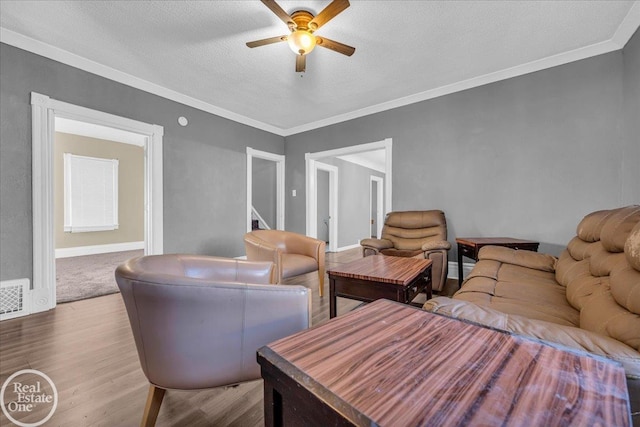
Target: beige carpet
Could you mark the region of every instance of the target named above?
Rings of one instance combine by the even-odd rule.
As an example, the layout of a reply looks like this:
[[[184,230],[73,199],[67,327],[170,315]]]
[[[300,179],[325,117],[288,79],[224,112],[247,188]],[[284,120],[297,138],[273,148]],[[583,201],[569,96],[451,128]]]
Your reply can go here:
[[[114,276],[115,269],[118,265],[131,258],[143,255],[143,250],[134,250],[121,252],[56,259],[56,299],[58,303],[68,302],[100,296],[119,292]]]

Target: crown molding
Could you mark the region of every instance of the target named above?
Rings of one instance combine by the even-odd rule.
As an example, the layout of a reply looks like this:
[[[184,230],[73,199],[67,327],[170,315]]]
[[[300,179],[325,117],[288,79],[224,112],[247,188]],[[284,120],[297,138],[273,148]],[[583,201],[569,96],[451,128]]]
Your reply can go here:
[[[146,92],[225,118],[249,126],[272,133],[283,136],[283,129],[264,123],[213,105],[181,93],[164,87],[104,65],[43,42],[25,36],[2,27],[0,27],[0,42],[10,45],[62,63]]]
[[[609,40],[520,65],[425,91],[397,99],[286,129],[271,125],[230,111],[139,78],[87,59],[64,50],[0,27],[0,42],[5,43],[112,80],[189,106],[242,124],[285,137],[336,124],[400,107],[519,76],[622,49],[640,26],[640,1],[635,1],[613,36]]]
[[[511,78],[558,66],[599,55],[622,49],[640,27],[640,1],[634,1],[633,5],[610,40],[598,43],[544,58],[524,64],[429,90],[350,112],[284,130],[284,137],[328,126],[396,108],[427,100]]]
[[[581,48],[528,63],[443,86],[408,96],[328,118],[285,130],[284,137],[328,126],[369,115],[412,104],[496,82],[569,63],[621,49],[618,44],[610,40]]]
[[[621,49],[625,46],[640,26],[640,1],[635,1],[631,8],[614,34],[611,40],[613,42]]]

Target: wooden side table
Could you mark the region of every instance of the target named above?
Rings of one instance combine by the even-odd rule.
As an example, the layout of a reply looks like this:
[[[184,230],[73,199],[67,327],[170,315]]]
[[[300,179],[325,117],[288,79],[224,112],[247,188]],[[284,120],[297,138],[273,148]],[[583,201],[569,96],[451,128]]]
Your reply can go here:
[[[515,249],[528,250],[537,252],[539,244],[539,242],[535,241],[501,237],[493,237],[489,238],[455,238],[458,246],[458,264],[459,286],[461,286],[463,279],[463,272],[462,259],[463,255],[476,261],[478,260],[478,254],[480,249],[484,246],[490,246],[488,245],[508,247]]]
[[[380,255],[372,255],[338,266],[327,271],[330,281],[330,319],[337,316],[337,296],[369,302],[384,298],[407,304],[411,303],[418,293],[425,291],[429,300],[432,296],[431,271],[432,261],[428,259],[420,259],[409,257],[400,257]]]
[[[386,300],[378,300],[368,305],[314,327],[269,344],[259,350],[257,357],[264,383],[264,417],[266,426],[391,426],[395,427],[483,425],[520,426],[582,425],[631,426],[630,406],[624,370],[619,362],[576,351],[568,351],[534,340],[434,314],[406,305]]]

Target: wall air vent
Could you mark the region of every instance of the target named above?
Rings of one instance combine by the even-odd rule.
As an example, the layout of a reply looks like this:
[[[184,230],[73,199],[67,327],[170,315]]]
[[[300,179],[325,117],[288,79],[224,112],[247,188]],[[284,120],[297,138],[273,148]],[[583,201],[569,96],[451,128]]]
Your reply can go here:
[[[16,280],[0,281],[0,321],[22,316],[30,314],[30,283],[29,279],[20,279]]]

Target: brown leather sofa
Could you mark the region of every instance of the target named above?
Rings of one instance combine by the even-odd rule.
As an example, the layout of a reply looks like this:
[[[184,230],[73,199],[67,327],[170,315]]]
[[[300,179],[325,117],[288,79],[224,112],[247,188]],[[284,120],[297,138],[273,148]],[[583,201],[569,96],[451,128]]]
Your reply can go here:
[[[448,251],[452,246],[447,240],[447,226],[444,212],[437,210],[428,210],[426,211],[400,211],[387,213],[380,239],[364,239],[360,242],[364,256],[379,254],[395,256],[426,258],[432,260],[432,290],[441,291],[446,281],[448,266]]]
[[[148,397],[143,416],[142,425],[154,425],[166,389],[192,390],[232,385],[261,378],[259,366],[256,361],[256,351],[264,345],[309,327],[311,320],[311,301],[309,289],[301,286],[282,286],[271,284],[276,280],[272,262],[252,262],[233,259],[203,256],[170,254],[134,258],[116,268],[115,276],[127,310],[142,369],[150,384]]]
[[[586,216],[577,226],[577,236],[572,239],[558,258],[540,253],[490,246],[481,248],[478,261],[458,292],[452,298],[438,297],[428,301],[423,306],[427,310],[547,341],[610,358],[621,363],[625,369],[635,426],[640,423],[640,206],[629,206],[623,208],[594,212]]]
[[[319,283],[319,296],[323,296],[325,269],[325,242],[301,234],[279,230],[255,230],[245,234],[244,240],[247,259],[253,261],[270,261],[275,264],[276,276],[276,283],[281,283],[283,279],[317,271]]]

